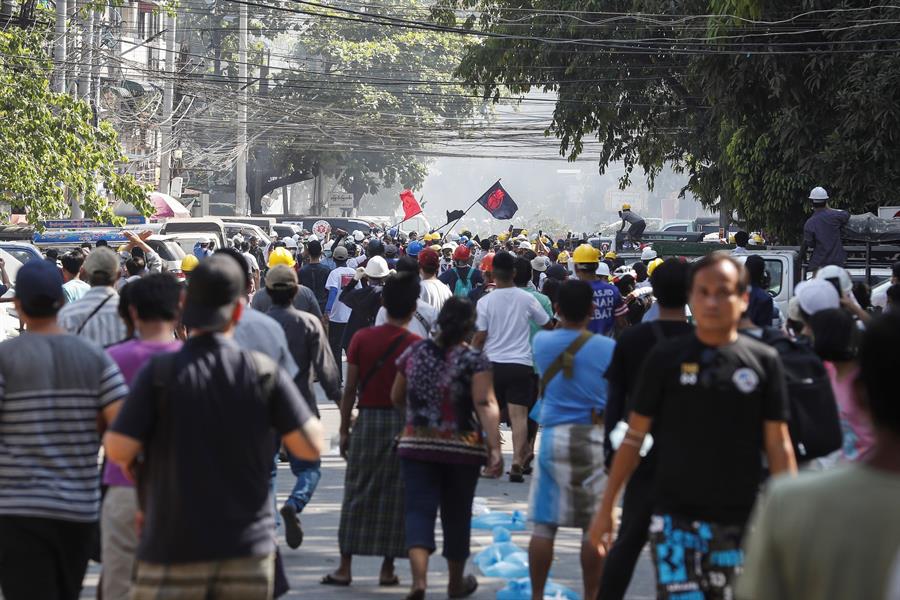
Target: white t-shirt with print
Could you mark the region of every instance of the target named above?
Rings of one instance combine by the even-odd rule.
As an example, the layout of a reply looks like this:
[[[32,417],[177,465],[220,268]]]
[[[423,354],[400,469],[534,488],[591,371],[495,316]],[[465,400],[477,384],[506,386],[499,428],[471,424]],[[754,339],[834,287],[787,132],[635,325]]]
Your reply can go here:
[[[355,275],[355,268],[346,267],[338,267],[331,271],[326,281],[326,289],[330,290],[336,287],[339,296],[343,289]],[[352,310],[343,303],[336,299],[329,314],[329,320],[338,323],[348,323]]]
[[[532,349],[530,343],[530,321],[544,327],[551,319],[532,294],[520,288],[496,288],[490,293],[481,298],[476,305],[477,316],[475,329],[488,332],[484,350],[490,362],[506,364],[519,364],[529,366],[533,364]]]

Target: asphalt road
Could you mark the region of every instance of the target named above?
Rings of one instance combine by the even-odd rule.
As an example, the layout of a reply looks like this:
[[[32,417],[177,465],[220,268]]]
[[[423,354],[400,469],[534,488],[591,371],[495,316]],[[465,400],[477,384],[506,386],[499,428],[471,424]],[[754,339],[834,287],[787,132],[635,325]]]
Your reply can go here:
[[[323,460],[322,478],[313,500],[301,516],[305,535],[303,545],[297,550],[288,549],[281,533],[279,538],[291,588],[286,598],[331,599],[404,598],[411,580],[408,564],[405,560],[397,560],[397,572],[402,583],[399,587],[379,588],[377,576],[381,561],[378,557],[357,557],[354,561],[352,586],[345,588],[319,585],[319,578],[335,569],[339,561],[337,537],[343,488],[345,464],[334,448]],[[580,595],[582,591],[579,558],[581,531],[564,529],[558,534],[554,564],[551,573],[553,580],[574,590]],[[505,477],[500,480],[480,480],[476,496],[484,497],[492,511],[526,510],[530,478],[523,484],[512,484]],[[645,549],[627,596],[628,600],[652,600],[655,596],[655,580],[650,559]],[[446,563],[437,551],[429,564],[429,598],[446,598]],[[505,583],[501,580],[483,577],[470,562],[470,571],[478,575],[480,586],[473,599],[482,600],[494,599]],[[321,398],[320,408],[327,437],[335,442],[340,420],[337,408]],[[293,478],[287,463],[279,465],[277,490],[280,507],[293,485]],[[92,564],[86,578],[82,598],[95,598],[100,566]],[[471,547],[473,556],[492,542],[490,532],[474,530]],[[513,534],[513,542],[527,550],[529,535],[527,531]],[[511,435],[507,430],[504,434],[507,467],[511,459]],[[442,546],[438,522],[438,547]]]

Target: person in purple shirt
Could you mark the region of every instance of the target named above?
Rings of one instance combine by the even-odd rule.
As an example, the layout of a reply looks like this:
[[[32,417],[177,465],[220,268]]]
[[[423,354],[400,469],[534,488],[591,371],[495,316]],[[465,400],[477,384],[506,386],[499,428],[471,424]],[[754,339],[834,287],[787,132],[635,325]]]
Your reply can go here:
[[[813,215],[805,222],[803,241],[800,251],[801,260],[805,256],[807,248],[812,249],[812,255],[807,266],[808,271],[812,272],[824,266],[835,265],[843,267],[846,260],[846,253],[841,242],[841,230],[848,222],[851,215],[847,211],[829,208],[827,202],[829,198],[826,190],[818,186],[809,194],[814,210]]]
[[[107,352],[120,368],[126,383],[130,386],[138,371],[153,356],[160,353],[178,351],[182,343],[176,340],[173,333],[178,321],[181,286],[172,274],[151,274],[128,284],[129,311],[138,337],[107,348]],[[108,487],[101,510],[101,550],[103,570],[101,584],[103,598],[109,600],[124,600],[130,597],[131,580],[138,541],[135,520],[138,511],[136,491],[133,484],[117,465],[107,461],[102,482]]]

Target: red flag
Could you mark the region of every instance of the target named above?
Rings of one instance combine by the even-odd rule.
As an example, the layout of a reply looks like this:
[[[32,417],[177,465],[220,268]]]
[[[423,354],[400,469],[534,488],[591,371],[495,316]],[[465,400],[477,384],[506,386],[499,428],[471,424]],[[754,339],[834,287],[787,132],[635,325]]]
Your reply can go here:
[[[407,220],[421,213],[422,210],[412,191],[407,189],[400,193],[400,196],[404,213],[404,220]]]

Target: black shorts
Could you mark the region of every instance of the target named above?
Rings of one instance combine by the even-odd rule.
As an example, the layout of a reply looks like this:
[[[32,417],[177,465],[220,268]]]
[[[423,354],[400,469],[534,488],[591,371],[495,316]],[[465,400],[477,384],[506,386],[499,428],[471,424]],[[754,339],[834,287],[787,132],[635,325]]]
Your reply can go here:
[[[535,373],[533,367],[519,364],[499,363],[492,363],[494,390],[501,408],[511,404],[532,408],[536,398]]]

